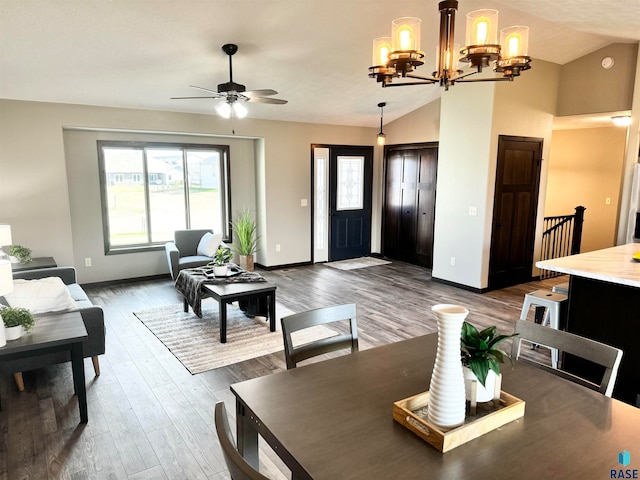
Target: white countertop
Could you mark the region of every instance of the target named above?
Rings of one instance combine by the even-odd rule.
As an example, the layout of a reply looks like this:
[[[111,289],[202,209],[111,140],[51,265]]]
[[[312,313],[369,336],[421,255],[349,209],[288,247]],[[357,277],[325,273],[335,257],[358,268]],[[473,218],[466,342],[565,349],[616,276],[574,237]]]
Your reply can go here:
[[[633,243],[575,255],[536,262],[537,268],[558,272],[640,288],[640,262],[633,260],[633,254],[640,251],[640,243]]]

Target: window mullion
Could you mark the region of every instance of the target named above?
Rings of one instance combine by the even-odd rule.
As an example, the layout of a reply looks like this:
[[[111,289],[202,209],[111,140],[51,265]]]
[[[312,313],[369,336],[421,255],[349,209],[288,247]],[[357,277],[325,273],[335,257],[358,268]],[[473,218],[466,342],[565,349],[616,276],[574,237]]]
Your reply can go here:
[[[182,150],[183,156],[183,179],[184,177],[183,185],[183,189],[185,200],[185,222],[187,229],[191,229],[190,199],[189,190],[189,174],[187,156],[187,150],[183,148]]]
[[[147,149],[143,147],[143,176],[144,180],[143,182],[145,202],[145,211],[147,238],[147,244],[151,244],[152,235],[151,228],[151,206],[149,188],[149,181],[148,164]]]

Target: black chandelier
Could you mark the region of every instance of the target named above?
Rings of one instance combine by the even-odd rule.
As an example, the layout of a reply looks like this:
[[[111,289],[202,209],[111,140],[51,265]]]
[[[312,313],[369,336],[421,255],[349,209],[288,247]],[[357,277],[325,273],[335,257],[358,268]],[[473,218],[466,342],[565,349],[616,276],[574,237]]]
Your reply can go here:
[[[459,82],[496,81],[511,81],[523,71],[530,68],[531,58],[527,55],[529,29],[525,26],[514,26],[501,29],[498,44],[498,11],[489,9],[476,10],[467,14],[466,46],[461,49],[454,43],[455,25],[455,15],[458,8],[458,0],[444,0],[439,3],[440,19],[439,40],[436,61],[436,71],[429,77],[413,74],[415,68],[424,64],[424,54],[420,49],[420,19],[413,17],[403,17],[392,21],[392,37],[380,37],[373,40],[373,65],[369,69],[369,77],[374,78],[384,87],[429,84],[438,84],[446,89]],[[493,70],[503,76],[475,78],[466,78],[482,71],[483,67],[488,67],[493,61]],[[468,72],[458,69],[458,62],[468,63],[473,70]],[[394,79],[399,77],[419,80],[392,84]]]

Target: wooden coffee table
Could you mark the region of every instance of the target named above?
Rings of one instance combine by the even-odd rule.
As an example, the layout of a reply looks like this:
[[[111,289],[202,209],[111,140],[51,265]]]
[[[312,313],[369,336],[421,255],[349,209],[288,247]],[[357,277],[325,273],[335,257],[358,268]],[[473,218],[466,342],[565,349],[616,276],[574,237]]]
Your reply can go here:
[[[246,300],[251,300],[263,297],[268,297],[268,311],[269,327],[271,332],[276,331],[276,316],[275,312],[276,294],[276,286],[267,282],[258,282],[254,283],[202,284],[202,298],[211,297],[218,301],[219,307],[220,343],[226,343],[227,323],[227,304],[237,301]],[[184,302],[185,311],[189,310],[186,298]]]

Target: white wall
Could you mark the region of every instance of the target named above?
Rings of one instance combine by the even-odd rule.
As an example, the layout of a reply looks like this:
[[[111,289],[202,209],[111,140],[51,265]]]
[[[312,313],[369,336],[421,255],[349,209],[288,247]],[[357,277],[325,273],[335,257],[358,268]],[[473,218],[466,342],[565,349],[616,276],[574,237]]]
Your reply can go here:
[[[90,129],[117,129],[210,136],[230,137],[230,123],[216,116],[48,103],[0,100],[0,223],[11,224],[14,241],[32,248],[34,256],[54,256],[59,265],[74,265],[78,269],[79,281],[86,283],[152,275],[168,272],[163,251],[104,256],[102,226],[95,230],[101,215],[94,200],[99,193],[93,156],[66,158],[64,128],[79,127]],[[311,208],[300,206],[300,198],[310,199],[311,163],[310,145],[314,143],[353,145],[373,145],[377,129],[243,119],[235,124],[235,137],[249,137],[250,143],[232,143],[232,209],[240,211],[244,203],[255,200],[263,242],[257,260],[267,266],[308,262],[310,258],[310,242]],[[233,170],[236,157],[243,165],[243,170],[252,169],[250,180],[245,183]],[[94,266],[85,268],[83,259],[91,256]],[[281,252],[275,252],[276,243],[281,244]],[[379,236],[379,229],[372,234]]]

